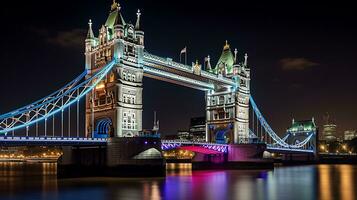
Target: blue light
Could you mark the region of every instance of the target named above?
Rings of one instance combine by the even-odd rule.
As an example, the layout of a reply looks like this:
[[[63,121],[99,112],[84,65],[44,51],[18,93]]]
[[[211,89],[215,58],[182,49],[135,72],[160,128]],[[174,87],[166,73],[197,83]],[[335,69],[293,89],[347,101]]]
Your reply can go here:
[[[94,88],[108,73],[111,70],[115,63],[115,61],[112,61],[100,71],[89,79],[88,79],[77,86],[67,91],[60,96],[56,97],[45,103],[51,103],[58,99],[62,98],[67,95],[76,90],[84,86],[88,83],[96,78],[97,78],[95,83],[88,88],[82,91],[82,94],[79,95],[71,101],[56,110],[53,111],[28,123],[25,123],[21,125],[6,129],[0,131],[0,134],[4,134],[7,132],[18,130],[23,128],[27,126],[30,126],[37,122],[39,122],[56,114],[59,112],[63,111],[70,106],[78,101],[87,94],[94,89]],[[44,104],[40,104],[24,111],[21,113],[25,113],[40,107]],[[19,111],[14,111],[16,112],[12,116],[20,114]]]

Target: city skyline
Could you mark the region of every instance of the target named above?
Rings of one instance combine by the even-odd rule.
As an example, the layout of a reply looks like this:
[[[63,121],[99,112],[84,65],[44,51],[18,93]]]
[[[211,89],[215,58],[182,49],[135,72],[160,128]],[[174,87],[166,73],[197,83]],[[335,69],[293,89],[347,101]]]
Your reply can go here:
[[[146,45],[155,53],[179,60],[179,52],[186,45],[188,49],[189,63],[198,59],[203,63],[203,58],[209,54],[214,66],[221,53],[225,40],[228,40],[232,48],[238,48],[240,60],[247,51],[252,72],[252,93],[263,109],[273,127],[281,134],[290,124],[292,119],[308,119],[315,117],[320,127],[323,123],[322,116],[327,111],[336,116],[337,122],[341,130],[354,129],[356,108],[349,106],[356,100],[356,95],[348,93],[355,90],[357,85],[353,77],[355,58],[352,54],[355,49],[352,37],[356,30],[352,25],[345,25],[354,20],[348,12],[329,12],[328,8],[317,13],[312,12],[318,5],[307,6],[297,5],[290,14],[286,11],[287,19],[279,19],[269,12],[254,12],[250,17],[250,11],[262,11],[265,4],[251,5],[245,2],[242,13],[233,13],[231,8],[222,7],[228,11],[221,11],[222,5],[205,5],[201,10],[199,5],[192,4],[189,8],[184,7],[185,1],[168,6],[163,2],[156,3],[132,1],[123,3],[123,15],[135,22],[136,8],[140,8],[143,14],[142,19],[147,41]],[[96,19],[93,24],[96,33],[107,16],[102,13],[109,12],[111,1],[84,3],[80,1],[73,3],[63,1],[56,4],[57,10],[47,3],[24,3],[23,9],[10,4],[2,14],[5,22],[4,26],[11,24],[10,18],[18,22],[12,29],[3,30],[2,35],[9,39],[4,41],[5,48],[1,54],[6,74],[0,81],[5,93],[15,92],[11,98],[5,97],[1,98],[1,113],[12,110],[19,104],[24,105],[45,95],[49,92],[54,91],[83,70],[84,64],[84,40],[88,19]],[[145,79],[144,100],[144,128],[152,128],[152,111],[157,109],[164,132],[172,132],[189,123],[189,118],[204,115],[205,104],[204,93],[165,83]],[[153,96],[149,94],[160,89],[164,95]],[[10,11],[16,8],[21,11],[19,15],[13,16]],[[38,77],[38,74],[44,74],[41,80],[34,80],[29,77]],[[19,91],[21,85],[26,85],[28,91]],[[331,91],[340,91],[339,95],[331,96]],[[61,12],[61,8],[67,8],[66,16]],[[155,23],[159,18],[165,26]],[[155,13],[152,7],[156,7],[160,12]],[[344,30],[335,31],[340,25]],[[175,7],[174,12],[170,11],[169,7]],[[64,20],[69,22],[64,25],[60,22]],[[45,15],[44,21],[37,20]],[[27,62],[13,62],[23,59]],[[166,125],[175,123],[173,128]],[[37,11],[42,14],[29,14]],[[281,4],[276,10],[284,8]],[[292,14],[300,13],[300,17]],[[214,29],[217,33],[209,32]],[[29,99],[23,100],[24,95]],[[237,26],[230,26],[233,22]],[[174,109],[171,105],[178,105]],[[173,117],[171,113],[178,113]],[[313,33],[307,36],[307,32]],[[348,10],[347,6],[342,9]],[[57,59],[58,54],[61,60]],[[298,12],[303,8],[303,12]]]

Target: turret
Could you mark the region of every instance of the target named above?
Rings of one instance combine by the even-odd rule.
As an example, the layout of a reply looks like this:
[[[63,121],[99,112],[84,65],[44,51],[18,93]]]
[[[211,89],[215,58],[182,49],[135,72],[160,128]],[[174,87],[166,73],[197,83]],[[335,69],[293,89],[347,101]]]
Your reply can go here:
[[[234,57],[231,51],[230,46],[228,43],[228,41],[226,41],[226,42],[221,55],[215,68],[215,69],[212,70],[214,73],[219,74],[226,76],[231,76],[233,73]]]
[[[124,30],[125,22],[122,16],[120,11],[121,9],[120,4],[119,4],[114,1],[116,3],[113,3],[112,8],[111,15],[110,13],[110,18],[108,18],[107,24],[108,23],[113,23],[113,27],[112,27],[114,30],[115,38],[123,38],[124,36]],[[114,21],[112,22],[108,22],[109,21],[112,16],[114,19]]]
[[[141,13],[139,9],[137,12],[137,19],[135,27],[136,30],[140,30],[140,21]]]
[[[95,39],[94,34],[92,28],[92,22],[93,21],[89,20],[88,25],[89,26],[87,36],[85,41],[85,45],[86,47],[85,52],[90,52],[92,48],[95,44]]]
[[[212,69],[210,61],[210,56],[208,55],[206,59],[207,62],[206,67],[206,71],[211,71]]]
[[[238,52],[237,48],[235,48],[234,53],[234,63],[237,64],[237,56]]]
[[[139,9],[137,12],[137,19],[135,27],[136,37],[138,41],[138,42],[140,45],[144,45],[144,33],[141,29],[140,25],[141,13]]]
[[[86,61],[85,66],[86,70],[91,70],[92,66],[92,50],[95,45],[96,41],[92,28],[92,22],[93,21],[89,20],[88,25],[89,26],[87,36],[85,42],[85,53]]]
[[[194,74],[198,75],[202,75],[201,74],[202,65],[200,65],[197,59],[196,62],[197,63],[192,63],[193,70]]]

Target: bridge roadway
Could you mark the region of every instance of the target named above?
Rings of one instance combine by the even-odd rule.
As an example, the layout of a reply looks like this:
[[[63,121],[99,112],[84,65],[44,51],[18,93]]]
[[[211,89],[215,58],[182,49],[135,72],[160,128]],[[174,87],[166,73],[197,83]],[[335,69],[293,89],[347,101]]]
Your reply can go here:
[[[108,143],[106,138],[96,138],[58,137],[28,137],[24,136],[22,137],[2,136],[0,139],[0,146],[104,146]],[[194,150],[205,152],[208,154],[212,154],[215,150],[216,153],[228,153],[228,149],[229,145],[225,144],[206,143],[202,142],[197,142],[174,140],[162,140],[162,150],[167,150],[174,149],[182,147],[192,146],[201,147],[200,149],[191,149]],[[293,149],[277,147],[269,146],[268,144],[267,149],[268,151],[274,153],[307,153],[309,154],[314,153],[314,150],[308,149]]]

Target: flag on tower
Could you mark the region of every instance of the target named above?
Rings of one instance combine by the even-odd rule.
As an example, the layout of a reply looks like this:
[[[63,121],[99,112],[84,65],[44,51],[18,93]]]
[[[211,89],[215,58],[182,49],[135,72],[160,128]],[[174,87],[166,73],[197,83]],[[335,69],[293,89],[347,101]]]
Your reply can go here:
[[[188,53],[187,52],[187,47],[186,47],[182,49],[180,54]]]
[[[180,53],[180,63],[181,61],[182,54],[185,54],[185,65],[187,65],[187,47],[186,47],[182,49]]]

